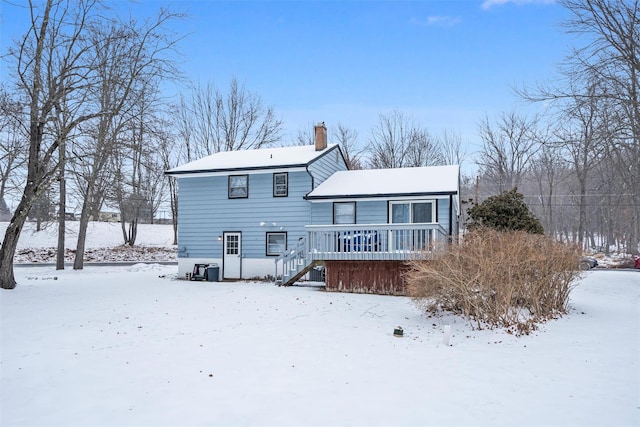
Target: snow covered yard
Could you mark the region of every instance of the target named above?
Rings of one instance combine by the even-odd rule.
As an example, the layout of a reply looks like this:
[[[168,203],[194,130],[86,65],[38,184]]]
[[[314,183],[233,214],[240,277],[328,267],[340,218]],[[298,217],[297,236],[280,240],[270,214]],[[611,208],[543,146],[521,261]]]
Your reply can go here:
[[[517,338],[500,331],[472,331],[463,320],[451,316],[427,318],[405,297],[327,293],[312,287],[279,288],[267,283],[217,283],[171,280],[176,267],[142,264],[129,267],[91,267],[81,271],[56,271],[49,267],[16,268],[17,289],[0,292],[1,326],[0,425],[154,426],[161,425],[538,425],[623,426],[640,425],[640,271],[589,271],[573,293],[571,315],[548,323],[533,335]],[[452,324],[451,346],[443,345],[443,327]],[[397,325],[404,327],[404,338],[392,336]]]
[[[120,223],[113,223],[96,221],[88,223],[84,261],[89,262],[100,262],[137,261],[146,262],[177,261],[177,252],[176,247],[173,243],[173,226],[157,224],[139,224],[135,247],[123,246],[123,237]],[[36,231],[36,224],[28,221],[21,233],[14,259],[14,263],[55,263],[57,243],[58,226],[55,222],[43,223],[41,231]],[[78,234],[79,221],[68,221],[66,225],[65,242],[65,262],[74,262]],[[0,221],[0,232],[3,237],[9,223]]]

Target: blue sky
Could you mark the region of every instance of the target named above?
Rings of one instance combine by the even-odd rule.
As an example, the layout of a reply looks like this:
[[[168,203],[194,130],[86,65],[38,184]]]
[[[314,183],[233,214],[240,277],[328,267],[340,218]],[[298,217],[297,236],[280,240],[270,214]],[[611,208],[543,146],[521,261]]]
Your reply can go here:
[[[286,139],[294,139],[297,131],[322,120],[330,127],[338,123],[358,130],[361,144],[365,144],[381,113],[399,109],[436,134],[445,129],[459,132],[472,151],[479,149],[477,125],[487,114],[490,120],[511,109],[530,110],[531,106],[518,100],[511,88],[554,79],[559,63],[567,53],[572,39],[561,30],[560,21],[568,15],[562,7],[550,0],[349,1],[174,1],[172,9],[189,13],[189,18],[174,24],[174,31],[189,34],[181,44],[179,62],[187,77],[204,82],[209,80],[223,88],[235,77],[272,106],[285,123]],[[26,28],[25,9],[2,0],[1,43],[4,52],[11,38]],[[119,11],[129,9],[139,17],[153,15],[158,8],[169,3],[158,1],[140,1],[131,5],[121,1],[113,3]],[[3,68],[0,77],[7,77]]]

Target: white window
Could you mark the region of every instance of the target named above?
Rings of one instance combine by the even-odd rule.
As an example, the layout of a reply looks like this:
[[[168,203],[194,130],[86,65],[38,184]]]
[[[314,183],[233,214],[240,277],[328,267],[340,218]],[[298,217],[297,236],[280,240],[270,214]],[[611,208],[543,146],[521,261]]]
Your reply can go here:
[[[333,205],[333,224],[356,224],[356,206],[355,202],[335,202]]]
[[[433,201],[419,202],[390,202],[390,223],[431,223],[435,222],[435,204]]]
[[[277,256],[281,254],[286,251],[287,233],[285,232],[267,232],[266,235],[266,256]]]
[[[229,176],[228,187],[228,198],[248,198],[248,175],[237,175],[235,176]]]
[[[273,173],[273,197],[288,197],[288,175],[287,171],[282,173]]]

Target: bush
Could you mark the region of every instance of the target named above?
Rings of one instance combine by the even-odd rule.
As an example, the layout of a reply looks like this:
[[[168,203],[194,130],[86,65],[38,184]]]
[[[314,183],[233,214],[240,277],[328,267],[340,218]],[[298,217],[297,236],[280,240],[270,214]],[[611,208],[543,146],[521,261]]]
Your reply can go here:
[[[480,204],[474,206],[467,210],[469,217],[468,228],[472,229],[480,227],[489,227],[501,231],[520,230],[535,234],[543,234],[544,230],[539,220],[532,214],[524,200],[524,196],[515,189],[513,189],[488,198]]]
[[[538,323],[558,316],[566,312],[570,292],[574,282],[580,275],[578,268],[580,253],[577,247],[563,244],[545,236],[518,231],[501,232],[490,228],[482,228],[468,233],[460,244],[448,246],[441,255],[431,260],[413,260],[407,275],[407,292],[418,306],[428,312],[449,311],[462,315],[470,321],[473,327],[503,327],[511,332],[528,334]]]

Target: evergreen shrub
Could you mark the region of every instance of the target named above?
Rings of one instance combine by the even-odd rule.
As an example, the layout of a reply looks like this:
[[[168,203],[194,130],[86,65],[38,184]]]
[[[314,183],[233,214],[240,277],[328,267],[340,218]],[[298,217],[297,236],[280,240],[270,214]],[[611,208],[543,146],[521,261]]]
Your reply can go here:
[[[513,189],[488,198],[481,203],[473,206],[467,211],[469,217],[468,228],[473,229],[479,227],[488,227],[503,231],[512,230],[521,230],[529,233],[538,234],[543,234],[544,230],[539,220],[532,214],[524,200],[524,196],[515,189]]]

